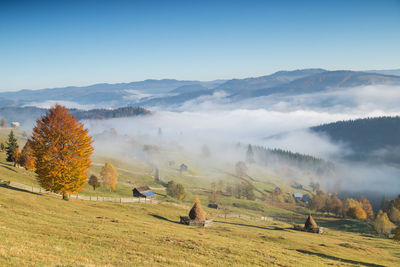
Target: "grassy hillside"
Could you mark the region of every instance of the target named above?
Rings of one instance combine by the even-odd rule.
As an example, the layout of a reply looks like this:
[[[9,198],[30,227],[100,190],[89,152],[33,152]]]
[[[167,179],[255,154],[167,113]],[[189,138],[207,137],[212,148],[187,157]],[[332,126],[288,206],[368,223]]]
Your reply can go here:
[[[168,204],[133,204],[101,203],[72,200],[67,202],[53,196],[32,194],[0,187],[0,266],[54,265],[87,265],[106,266],[159,265],[214,266],[218,265],[249,266],[253,265],[304,266],[323,266],[328,265],[339,266],[396,266],[400,259],[399,245],[390,240],[364,235],[328,229],[325,234],[321,235],[300,232],[289,229],[290,225],[282,222],[254,222],[238,219],[217,219],[211,228],[201,228],[185,226],[177,223],[180,215],[186,215],[187,210]]]
[[[323,214],[313,214],[319,225],[327,228],[323,236],[291,230],[293,223],[304,223],[309,211],[304,207],[288,203],[261,201],[259,191],[255,201],[221,196],[221,207],[229,209],[230,215],[241,215],[241,218],[224,218],[212,216],[222,215],[224,211],[205,208],[209,218],[216,220],[211,228],[196,228],[179,224],[179,216],[186,215],[195,195],[199,195],[204,207],[208,202],[208,190],[212,181],[237,179],[230,173],[229,166],[215,173],[211,178],[200,162],[186,161],[191,169],[180,176],[176,166],[172,167],[163,162],[159,166],[161,178],[165,181],[169,179],[184,183],[188,187],[183,201],[160,197],[161,204],[91,202],[72,199],[68,202],[62,201],[60,197],[45,194],[41,195],[15,188],[0,187],[0,266],[55,265],[129,266],[136,265],[162,265],[213,266],[217,265],[250,266],[268,265],[289,266],[353,266],[395,266],[400,260],[400,245],[391,240],[378,237],[374,232],[370,222],[329,217]],[[80,194],[89,195],[124,197],[131,196],[133,182],[161,187],[155,183],[151,166],[145,162],[134,157],[128,161],[97,156],[93,157],[93,165],[89,172],[98,175],[104,162],[110,162],[115,165],[120,175],[116,191],[110,192],[101,187],[95,191],[87,185]],[[5,152],[0,154],[0,179],[38,187],[34,172],[18,168],[5,161]],[[261,168],[252,166],[249,178],[257,189],[266,192],[278,185],[287,192],[294,189],[276,177],[267,173]],[[262,216],[272,217],[274,221],[254,221]],[[17,132],[19,139],[23,141],[22,133]]]

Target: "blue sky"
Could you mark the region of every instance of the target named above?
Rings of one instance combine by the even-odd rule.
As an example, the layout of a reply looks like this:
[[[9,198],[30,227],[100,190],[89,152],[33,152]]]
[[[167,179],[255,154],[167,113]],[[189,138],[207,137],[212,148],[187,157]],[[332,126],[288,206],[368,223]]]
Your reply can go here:
[[[355,70],[400,68],[400,1],[243,1],[47,1],[0,0],[0,91],[81,85],[106,82],[111,83],[136,81],[152,78],[158,79],[167,78],[206,80],[236,78],[265,75],[278,70],[317,67],[329,69],[351,69]]]

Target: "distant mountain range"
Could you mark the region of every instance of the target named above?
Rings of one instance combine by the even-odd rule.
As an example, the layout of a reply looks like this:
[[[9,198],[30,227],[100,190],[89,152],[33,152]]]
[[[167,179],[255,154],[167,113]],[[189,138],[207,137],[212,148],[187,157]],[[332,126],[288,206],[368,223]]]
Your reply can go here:
[[[218,92],[222,92],[227,102],[232,103],[238,102],[253,98],[274,95],[280,95],[289,96],[321,92],[367,85],[400,85],[400,77],[393,74],[400,74],[400,70],[374,71],[327,71],[323,69],[305,69],[290,71],[280,71],[270,75],[252,78],[209,81],[211,82],[193,81],[182,81],[170,79],[158,80],[148,80],[137,82],[113,84],[98,84],[81,87],[71,87],[35,90],[24,90],[13,92],[0,92],[0,107],[12,106],[16,107],[27,106],[33,106],[44,107],[56,101],[74,103],[83,107],[99,107],[114,108],[133,105],[148,107],[160,106],[169,107],[176,107],[186,102],[213,96]]]

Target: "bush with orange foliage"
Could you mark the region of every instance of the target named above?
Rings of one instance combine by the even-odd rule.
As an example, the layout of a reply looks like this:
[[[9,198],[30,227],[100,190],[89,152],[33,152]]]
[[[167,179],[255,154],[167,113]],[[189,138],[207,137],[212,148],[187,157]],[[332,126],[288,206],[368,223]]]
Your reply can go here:
[[[347,216],[348,216],[354,219],[358,219],[365,220],[367,218],[367,214],[366,213],[361,207],[357,206],[349,208],[347,212]]]
[[[68,194],[80,192],[86,183],[88,169],[91,165],[90,156],[93,154],[92,139],[88,134],[88,130],[72,115],[68,111],[66,107],[56,104],[45,115],[36,121],[36,125],[33,129],[33,135],[30,140],[36,167],[37,179],[41,187],[49,191],[62,194],[64,200],[68,200]]]

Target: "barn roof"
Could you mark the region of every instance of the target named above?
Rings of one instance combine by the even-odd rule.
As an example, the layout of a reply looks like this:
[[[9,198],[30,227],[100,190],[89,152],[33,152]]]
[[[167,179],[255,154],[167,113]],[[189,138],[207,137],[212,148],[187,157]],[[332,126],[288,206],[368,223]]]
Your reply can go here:
[[[137,187],[132,190],[136,190],[135,189],[141,193],[143,193],[147,191],[150,191],[150,188],[147,186],[140,186],[142,187]]]
[[[294,198],[302,198],[303,196],[303,194],[298,192],[293,194],[294,196]]]

